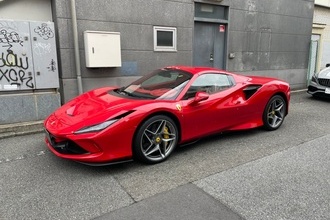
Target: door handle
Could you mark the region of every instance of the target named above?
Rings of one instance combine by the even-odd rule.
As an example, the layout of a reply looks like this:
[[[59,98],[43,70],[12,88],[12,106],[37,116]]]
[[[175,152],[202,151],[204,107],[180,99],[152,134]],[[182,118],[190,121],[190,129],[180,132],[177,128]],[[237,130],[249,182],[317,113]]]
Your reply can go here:
[[[210,62],[213,62],[214,58],[213,59],[213,54],[211,52],[210,57]]]

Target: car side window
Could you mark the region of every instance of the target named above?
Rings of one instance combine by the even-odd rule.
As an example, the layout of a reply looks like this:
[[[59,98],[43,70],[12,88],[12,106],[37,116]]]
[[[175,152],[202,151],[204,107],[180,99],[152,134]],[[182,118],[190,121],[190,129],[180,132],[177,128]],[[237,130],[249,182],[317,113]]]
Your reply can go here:
[[[224,90],[233,86],[233,81],[230,76],[226,75],[227,74],[211,73],[206,73],[208,74],[199,75],[201,76],[197,77],[188,90],[184,97],[184,99],[188,99],[194,97],[197,92],[205,92],[209,94],[213,94]]]

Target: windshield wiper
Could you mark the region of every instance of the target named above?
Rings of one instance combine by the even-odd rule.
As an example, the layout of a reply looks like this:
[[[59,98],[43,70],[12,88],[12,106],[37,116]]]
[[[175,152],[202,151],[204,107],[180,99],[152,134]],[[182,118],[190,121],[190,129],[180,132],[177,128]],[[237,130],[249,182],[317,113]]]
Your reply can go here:
[[[118,93],[123,95],[132,96],[134,96],[132,94],[124,90],[119,90]]]
[[[119,94],[128,96],[142,99],[154,99],[155,97],[145,94],[143,95],[139,93],[140,94],[136,94],[125,91],[122,87],[121,89],[118,89],[114,92],[117,92]]]
[[[116,91],[118,94],[129,96],[132,97],[139,97],[137,96],[132,93],[125,91],[124,88],[121,88]]]
[[[118,94],[125,95],[131,96],[129,95],[131,94],[124,90],[126,88],[123,87],[121,88],[119,88],[114,90],[112,90]]]

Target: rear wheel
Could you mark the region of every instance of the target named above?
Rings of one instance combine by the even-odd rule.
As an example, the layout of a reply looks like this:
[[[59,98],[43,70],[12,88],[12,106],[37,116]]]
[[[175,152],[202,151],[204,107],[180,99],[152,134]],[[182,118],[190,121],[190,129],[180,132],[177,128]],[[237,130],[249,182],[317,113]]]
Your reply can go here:
[[[286,105],[287,105],[283,97],[279,95],[275,95],[270,99],[265,108],[263,114],[263,118],[264,128],[267,130],[275,130],[279,128],[282,124],[284,120],[286,113]]]
[[[167,159],[173,151],[177,144],[178,140],[178,130],[176,125],[172,119],[164,115],[158,115],[152,117],[144,122],[140,127],[134,139],[133,154],[135,158],[142,162],[152,164],[161,162]]]

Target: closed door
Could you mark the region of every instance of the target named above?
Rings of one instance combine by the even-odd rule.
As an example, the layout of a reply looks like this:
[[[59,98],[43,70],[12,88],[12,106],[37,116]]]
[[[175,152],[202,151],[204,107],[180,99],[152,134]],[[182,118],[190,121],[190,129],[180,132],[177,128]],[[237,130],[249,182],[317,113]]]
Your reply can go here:
[[[195,22],[194,33],[194,39],[193,62],[194,66],[203,66],[214,67],[222,69],[226,68],[225,67],[225,59],[224,61],[225,55],[225,25],[221,24],[202,22]]]

